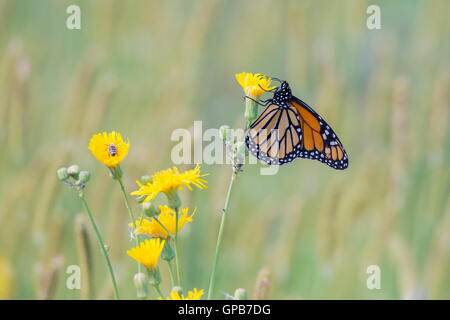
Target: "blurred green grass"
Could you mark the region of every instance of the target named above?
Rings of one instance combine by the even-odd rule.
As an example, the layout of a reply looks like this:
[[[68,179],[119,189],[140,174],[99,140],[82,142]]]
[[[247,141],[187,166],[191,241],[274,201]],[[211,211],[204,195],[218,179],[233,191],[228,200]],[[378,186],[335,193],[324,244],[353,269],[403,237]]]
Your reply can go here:
[[[178,1],[24,1],[1,0],[0,5],[0,205],[0,283],[13,285],[1,298],[26,299],[44,298],[77,299],[81,293],[65,289],[66,266],[80,263],[75,249],[74,216],[83,210],[75,195],[56,179],[55,169],[75,162],[92,173],[87,192],[88,201],[108,244],[123,298],[135,298],[132,280],[136,264],[124,253],[135,244],[128,239],[127,214],[118,188],[86,148],[91,135],[100,131],[118,130],[132,142],[130,152],[123,164],[127,191],[136,190],[135,180],[142,175],[170,167],[171,133],[175,128],[191,128],[194,120],[202,120],[204,129],[222,125],[243,126],[243,96],[233,74],[244,71],[262,73],[288,80],[297,96],[308,102],[336,129],[350,156],[349,170],[336,172],[317,162],[301,160],[282,167],[276,176],[260,176],[258,166],[246,166],[235,187],[219,267],[216,298],[223,298],[222,292],[233,293],[237,287],[245,287],[251,295],[258,271],[268,265],[271,271],[270,299],[353,298],[357,299],[450,298],[450,220],[449,145],[450,24],[446,15],[450,8],[448,1],[376,1],[381,8],[382,29],[370,31],[366,27],[368,1]],[[227,165],[204,165],[202,170],[210,174],[207,191],[182,192],[183,204],[198,208],[194,223],[180,234],[182,270],[186,288],[207,288],[218,226],[230,172]],[[111,298],[112,291],[102,258],[89,227],[94,257],[94,298]],[[78,3],[82,13],[82,30],[66,30],[66,7]],[[366,289],[366,267],[375,263],[381,267],[381,290]],[[58,280],[54,289],[48,287],[49,279]],[[167,279],[161,288],[169,290]]]

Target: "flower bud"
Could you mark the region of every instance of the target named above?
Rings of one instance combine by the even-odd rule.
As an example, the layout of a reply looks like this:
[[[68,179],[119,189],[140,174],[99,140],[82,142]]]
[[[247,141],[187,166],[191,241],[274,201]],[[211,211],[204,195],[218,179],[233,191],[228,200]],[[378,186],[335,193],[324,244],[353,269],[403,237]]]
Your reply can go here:
[[[246,290],[243,288],[239,288],[237,289],[236,289],[234,294],[234,298],[238,300],[248,300],[248,298]]]
[[[140,178],[141,183],[145,185],[146,184],[150,182],[151,184],[152,180],[152,177],[148,174],[144,175]]]
[[[72,165],[67,168],[67,174],[77,180],[78,180],[78,176],[80,171],[80,167],[77,165]]]
[[[179,286],[174,286],[171,291],[172,292],[176,292],[180,295],[184,294],[183,293],[183,291],[181,287]]]
[[[85,183],[89,181],[90,177],[90,173],[87,171],[80,171],[79,176],[79,180],[81,183]]]
[[[59,180],[64,181],[68,179],[69,177],[67,168],[64,167],[57,170],[57,176]]]
[[[159,270],[159,267],[154,268],[156,269],[147,269],[148,271],[149,283],[153,286],[159,286],[162,280],[161,277]]]
[[[147,197],[148,196],[146,196],[139,195],[135,197],[136,202],[138,202],[140,204],[144,203],[144,202]]]
[[[178,195],[177,190],[173,190],[171,191],[165,193],[165,194],[168,200],[168,205],[170,209],[177,210],[181,205],[181,200]]]
[[[148,282],[148,277],[143,273],[136,273],[133,280],[134,282],[134,284],[137,290],[137,294],[138,298],[144,299],[145,298],[149,295]]]
[[[150,201],[148,201],[141,204],[142,208],[146,216],[151,217],[157,216],[159,213],[158,211],[153,205]]]
[[[162,251],[161,256],[162,259],[168,261],[170,264],[170,261],[174,259],[175,255],[175,252],[170,243],[170,241],[165,241],[165,244]]]

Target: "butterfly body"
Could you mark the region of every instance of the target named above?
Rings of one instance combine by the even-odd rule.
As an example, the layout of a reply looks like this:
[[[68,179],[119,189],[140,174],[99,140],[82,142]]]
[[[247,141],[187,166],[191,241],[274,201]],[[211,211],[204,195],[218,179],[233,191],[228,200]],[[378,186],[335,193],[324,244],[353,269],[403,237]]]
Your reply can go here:
[[[304,102],[293,96],[288,83],[284,80],[280,87],[276,89],[273,98],[267,101],[268,106],[264,111],[251,125],[246,138],[246,146],[252,154],[259,159],[269,164],[283,165],[292,161],[297,158],[305,158],[320,161],[337,170],[345,170],[348,166],[348,156],[339,139],[329,125],[310,107]]]
[[[290,88],[288,82],[284,81],[279,89],[275,92],[273,98],[269,101],[271,101],[271,103],[279,105],[280,107],[284,107],[287,108],[288,106],[288,102],[292,100],[292,92]]]

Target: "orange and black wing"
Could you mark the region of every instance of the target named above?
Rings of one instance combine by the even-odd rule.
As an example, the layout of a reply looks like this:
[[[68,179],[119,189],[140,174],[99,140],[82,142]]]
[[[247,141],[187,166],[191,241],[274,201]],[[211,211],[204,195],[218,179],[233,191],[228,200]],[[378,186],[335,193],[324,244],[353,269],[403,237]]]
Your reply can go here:
[[[253,123],[249,129],[246,139],[246,144],[251,154],[263,161],[269,164],[281,164],[289,162],[296,157],[302,141],[302,137],[301,118],[296,108],[292,106],[285,107],[281,107],[275,104],[271,104],[264,111]]]
[[[331,167],[338,170],[345,170],[348,166],[348,156],[341,142],[335,133],[331,128],[314,110],[301,100],[295,97],[293,97],[289,104],[291,108],[295,108],[299,115],[303,137],[300,148],[296,156],[298,157],[316,160],[326,164]]]

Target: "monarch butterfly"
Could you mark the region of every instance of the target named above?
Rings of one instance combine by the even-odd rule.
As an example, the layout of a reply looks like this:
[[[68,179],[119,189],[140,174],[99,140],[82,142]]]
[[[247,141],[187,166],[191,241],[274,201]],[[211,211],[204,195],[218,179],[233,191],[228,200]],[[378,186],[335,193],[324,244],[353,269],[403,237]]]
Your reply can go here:
[[[304,158],[317,160],[337,170],[345,170],[348,166],[348,156],[338,137],[328,124],[310,107],[304,102],[293,95],[287,82],[272,78],[281,82],[281,86],[274,89],[274,94],[272,98],[262,102],[257,101],[260,105],[268,106],[264,111],[251,125],[245,139],[246,145],[252,155],[269,164],[276,164],[280,165],[291,162],[296,158]]]

